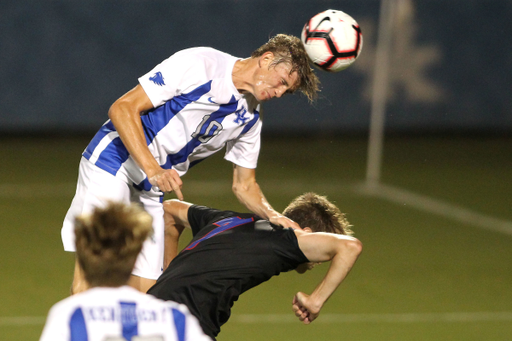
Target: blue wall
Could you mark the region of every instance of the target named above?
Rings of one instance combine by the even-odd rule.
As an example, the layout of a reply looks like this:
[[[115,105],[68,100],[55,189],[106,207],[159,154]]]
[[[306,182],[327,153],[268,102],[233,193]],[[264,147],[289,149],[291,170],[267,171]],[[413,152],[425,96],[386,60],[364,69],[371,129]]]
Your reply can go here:
[[[376,0],[356,1],[296,0],[192,0],[182,1],[156,0],[103,0],[91,1],[50,0],[37,2],[30,0],[4,1],[0,15],[0,132],[33,132],[44,131],[87,132],[96,130],[107,118],[107,111],[112,102],[137,84],[137,78],[176,51],[191,46],[211,46],[240,57],[246,57],[271,36],[280,33],[299,35],[304,24],[312,15],[329,8],[344,10],[360,23],[364,37],[363,52],[357,63],[341,73],[333,74],[318,71],[323,87],[319,101],[312,106],[299,94],[264,104],[264,131],[289,133],[298,130],[309,132],[329,130],[352,132],[365,132],[369,123],[371,87],[380,2]],[[512,38],[512,2],[507,0],[404,0],[397,20],[387,114],[387,129],[402,131],[455,130],[510,131],[512,127]]]

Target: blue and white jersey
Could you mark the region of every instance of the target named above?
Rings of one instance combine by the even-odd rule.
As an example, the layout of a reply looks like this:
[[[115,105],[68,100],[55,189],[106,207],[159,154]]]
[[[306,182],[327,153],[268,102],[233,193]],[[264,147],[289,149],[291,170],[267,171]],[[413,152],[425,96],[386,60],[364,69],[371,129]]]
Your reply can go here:
[[[135,340],[168,341],[212,341],[203,332],[196,318],[190,314],[186,306],[169,301],[162,301],[150,295],[144,294],[128,286],[117,288],[110,288],[102,287],[94,288],[67,298],[54,305],[51,309],[41,336],[40,341],[131,341]]]
[[[238,58],[211,48],[201,47],[183,50],[166,59],[147,74],[139,78],[139,82],[155,108],[141,116],[144,132],[149,149],[162,168],[167,169],[174,168],[181,177],[189,168],[220,150],[226,146],[225,159],[245,168],[256,168],[260,147],[261,122],[259,112],[259,104],[253,96],[240,94],[233,83],[232,76],[233,67]],[[122,177],[126,182],[146,191],[151,190],[151,186],[146,176],[129,155],[110,119],[101,128],[83,153],[84,157],[99,167],[116,176]]]

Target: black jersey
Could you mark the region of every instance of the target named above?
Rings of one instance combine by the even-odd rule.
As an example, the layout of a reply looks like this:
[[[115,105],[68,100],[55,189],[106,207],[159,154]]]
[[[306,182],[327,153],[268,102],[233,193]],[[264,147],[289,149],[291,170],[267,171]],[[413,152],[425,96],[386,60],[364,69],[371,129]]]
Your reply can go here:
[[[213,338],[219,334],[220,328],[229,318],[232,305],[238,298],[240,294],[283,272],[292,270],[308,260],[299,248],[296,236],[292,229],[275,227],[253,214],[245,214],[228,211],[221,211],[202,206],[193,205],[189,208],[188,217],[194,237],[190,244],[179,253],[148,293],[165,300],[172,300],[186,305],[199,320],[204,332]]]

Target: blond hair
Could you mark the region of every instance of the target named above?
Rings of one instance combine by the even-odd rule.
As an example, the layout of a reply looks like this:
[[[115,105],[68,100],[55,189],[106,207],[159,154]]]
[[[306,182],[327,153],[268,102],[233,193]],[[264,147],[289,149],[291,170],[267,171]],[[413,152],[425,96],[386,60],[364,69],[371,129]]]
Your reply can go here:
[[[269,67],[274,67],[281,63],[287,63],[291,65],[291,69],[290,74],[297,71],[298,77],[298,81],[288,92],[292,93],[298,90],[302,92],[307,97],[310,102],[317,98],[317,93],[319,89],[320,82],[310,66],[309,60],[303,44],[300,39],[294,36],[283,34],[279,34],[269,39],[267,43],[255,50],[251,55],[252,58],[257,58],[267,52],[272,52],[276,57]]]
[[[351,225],[346,218],[344,213],[341,212],[337,206],[332,203],[324,196],[319,195],[315,193],[309,192],[295,198],[282,213],[282,214],[298,223],[302,228],[307,227],[311,228],[313,232],[327,232],[348,235],[352,235]]]
[[[84,273],[85,278],[91,287],[100,286],[116,287],[126,284],[132,271],[137,257],[141,250],[143,243],[152,232],[152,217],[140,207],[134,204],[127,205],[122,203],[109,202],[105,207],[97,208],[89,215],[82,215],[75,218],[75,239],[77,259]]]

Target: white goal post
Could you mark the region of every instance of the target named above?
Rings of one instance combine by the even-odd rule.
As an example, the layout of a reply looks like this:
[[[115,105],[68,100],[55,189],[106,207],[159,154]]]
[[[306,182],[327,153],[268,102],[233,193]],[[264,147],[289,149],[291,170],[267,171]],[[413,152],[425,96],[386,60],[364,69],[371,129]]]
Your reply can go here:
[[[397,0],[381,0],[379,19],[378,32],[373,78],[371,110],[369,133],[366,184],[369,187],[378,185],[380,181],[384,139],[385,115],[386,109],[388,81],[389,75],[390,55],[393,33],[393,23],[396,10],[396,4]]]

